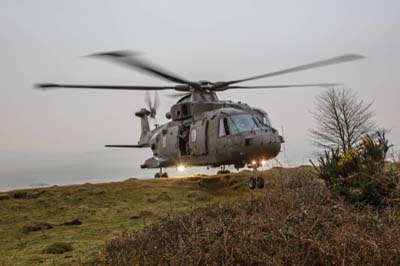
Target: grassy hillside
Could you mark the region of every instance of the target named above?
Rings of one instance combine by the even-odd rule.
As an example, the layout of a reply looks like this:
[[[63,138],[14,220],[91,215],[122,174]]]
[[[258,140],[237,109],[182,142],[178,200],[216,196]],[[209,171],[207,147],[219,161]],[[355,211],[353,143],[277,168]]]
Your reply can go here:
[[[239,174],[233,174],[220,178],[214,176],[206,177],[176,178],[141,180],[131,179],[121,182],[102,184],[89,184],[14,191],[0,194],[0,265],[96,265],[107,240],[123,232],[130,232],[138,230],[145,226],[162,220],[167,217],[210,204],[245,200],[264,193],[260,190],[249,192],[246,183],[248,172]],[[47,246],[59,242],[64,242],[71,245],[74,250],[61,254],[47,254],[43,252]],[[66,222],[70,222],[77,219],[81,221],[82,225],[60,225]]]
[[[266,179],[266,189],[250,191],[246,183],[250,172],[218,176],[141,180],[130,179],[124,182],[70,186],[18,191],[0,194],[0,265],[203,265],[400,265],[400,205],[394,200],[395,205],[384,210],[358,209],[332,196],[323,183],[312,175],[308,166],[290,169],[275,168],[262,173]],[[54,251],[50,244],[64,242],[55,249],[74,249],[62,254],[46,254],[44,250]],[[68,221],[74,223],[75,218],[81,221],[80,225],[60,225]]]
[[[208,208],[202,208],[179,217],[172,218],[136,233],[126,234],[109,242],[105,253],[108,265],[122,266],[133,265],[372,265],[400,265],[400,206],[396,205],[386,209],[375,210],[370,208],[357,209],[333,196],[320,181],[313,178],[307,169],[300,168],[296,169],[274,169],[265,173],[268,181],[264,196],[251,200],[213,206]]]

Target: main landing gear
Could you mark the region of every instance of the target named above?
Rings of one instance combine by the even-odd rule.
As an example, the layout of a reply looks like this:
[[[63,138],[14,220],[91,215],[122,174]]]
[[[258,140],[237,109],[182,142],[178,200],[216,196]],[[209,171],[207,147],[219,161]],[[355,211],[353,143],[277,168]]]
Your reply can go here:
[[[257,164],[253,165],[253,176],[249,178],[248,183],[249,188],[253,190],[253,189],[257,188],[261,189],[264,188],[265,182],[264,183],[264,178],[261,176],[257,175]]]
[[[163,171],[163,168],[160,168],[160,171],[156,173],[155,172],[154,178],[168,178],[168,173]]]
[[[223,165],[219,168],[221,169],[217,172],[217,175],[223,174],[227,174],[231,172],[230,171],[225,169],[225,165]]]

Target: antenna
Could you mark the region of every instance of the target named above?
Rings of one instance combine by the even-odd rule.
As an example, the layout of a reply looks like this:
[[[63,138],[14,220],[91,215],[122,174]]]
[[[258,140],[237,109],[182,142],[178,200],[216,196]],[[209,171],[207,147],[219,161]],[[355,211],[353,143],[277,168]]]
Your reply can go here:
[[[282,148],[283,156],[284,164],[287,166],[289,166],[289,164],[286,152],[286,142],[287,141],[283,142]],[[282,124],[281,128],[282,136],[284,140],[286,140],[285,137],[284,132],[284,128]]]

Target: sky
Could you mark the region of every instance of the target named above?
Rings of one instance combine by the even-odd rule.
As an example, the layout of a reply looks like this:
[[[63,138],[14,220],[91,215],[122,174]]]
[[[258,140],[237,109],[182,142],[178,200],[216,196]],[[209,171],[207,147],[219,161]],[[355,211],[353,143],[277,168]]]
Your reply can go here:
[[[133,114],[144,106],[144,92],[125,91],[59,90],[44,92],[32,89],[35,82],[131,85],[172,85],[164,81],[106,62],[83,56],[93,53],[126,49],[141,52],[145,58],[190,80],[227,80],[243,78],[349,53],[355,53],[368,56],[363,60],[249,82],[245,85],[337,82],[357,93],[361,100],[373,101],[377,124],[390,130],[389,138],[397,150],[400,144],[399,110],[400,22],[400,1],[341,0],[333,1],[208,1],[124,1],[0,0],[0,190],[27,187],[38,183],[61,184],[123,180],[130,177],[152,177],[155,170],[140,170],[140,164],[152,155],[150,149],[105,149],[104,144],[136,144],[140,134],[140,122]],[[309,130],[315,127],[311,112],[315,106],[315,97],[323,88],[291,88],[285,89],[238,91],[227,91],[219,94],[220,99],[246,102],[267,111],[275,128],[285,133],[285,152],[280,154],[279,161],[290,166],[308,163],[315,149],[311,144]],[[166,122],[165,113],[175,101],[166,95],[174,92],[160,92],[161,105],[158,115],[159,122]],[[196,168],[188,172],[212,173],[217,169]]]

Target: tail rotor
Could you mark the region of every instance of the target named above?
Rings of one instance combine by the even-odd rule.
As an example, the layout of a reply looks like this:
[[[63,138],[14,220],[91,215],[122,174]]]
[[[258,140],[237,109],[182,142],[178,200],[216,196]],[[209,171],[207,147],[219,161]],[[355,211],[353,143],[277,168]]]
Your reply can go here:
[[[150,111],[150,117],[153,121],[154,126],[156,127],[158,126],[158,122],[156,118],[157,110],[159,107],[160,103],[160,99],[157,91],[155,91],[154,95],[153,100],[152,100],[149,92],[147,90],[145,93],[145,102],[149,111]]]

